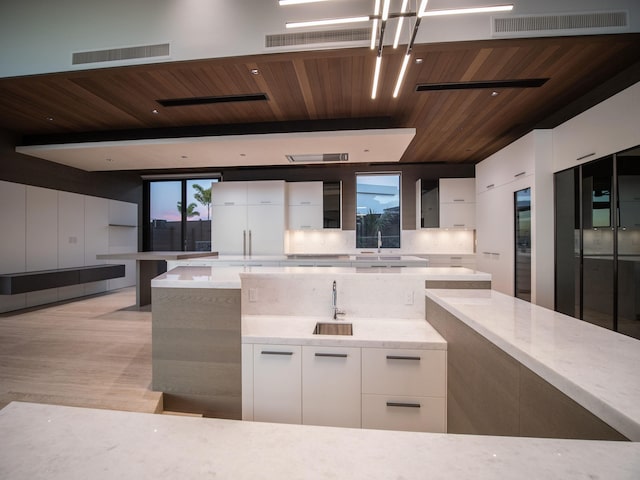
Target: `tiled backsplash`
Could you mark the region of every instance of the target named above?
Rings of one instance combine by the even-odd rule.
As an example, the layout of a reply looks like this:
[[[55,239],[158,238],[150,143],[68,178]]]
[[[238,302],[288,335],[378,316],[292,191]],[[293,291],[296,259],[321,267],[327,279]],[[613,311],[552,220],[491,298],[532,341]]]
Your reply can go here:
[[[401,234],[401,249],[388,249],[382,248],[383,253],[395,253],[408,255],[429,254],[473,254],[475,237],[473,230],[454,230],[434,229],[432,230],[403,230]],[[331,230],[300,230],[287,232],[287,253],[305,254],[352,253],[359,253],[362,249],[355,249],[355,231]]]

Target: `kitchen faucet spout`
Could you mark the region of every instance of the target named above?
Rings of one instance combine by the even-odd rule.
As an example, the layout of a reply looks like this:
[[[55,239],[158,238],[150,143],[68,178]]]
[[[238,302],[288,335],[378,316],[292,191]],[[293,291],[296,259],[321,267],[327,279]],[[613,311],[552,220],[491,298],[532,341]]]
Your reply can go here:
[[[339,309],[337,305],[337,283],[334,279],[332,286],[332,301],[333,319],[336,320],[339,318],[337,317],[345,314],[345,312]]]

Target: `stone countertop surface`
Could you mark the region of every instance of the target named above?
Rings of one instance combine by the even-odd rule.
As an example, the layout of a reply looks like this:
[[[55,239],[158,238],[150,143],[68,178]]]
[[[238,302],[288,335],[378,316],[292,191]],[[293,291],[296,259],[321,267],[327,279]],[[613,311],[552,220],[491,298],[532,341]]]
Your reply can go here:
[[[14,480],[125,479],[148,480],[211,478],[246,480],[265,478],[300,479],[453,479],[581,479],[636,480],[640,471],[640,443],[457,435],[278,424],[100,410],[14,402],[0,411],[0,427],[3,437],[0,453],[0,477]]]
[[[217,257],[217,252],[185,251],[150,251],[146,252],[138,252],[120,253],[100,254],[96,255],[96,259],[127,260],[152,260],[179,260],[201,258],[206,258],[210,260],[215,260]]]
[[[329,318],[309,316],[242,315],[242,344],[269,344],[315,346],[366,347],[377,348],[419,349],[446,350],[448,345],[441,335],[429,324],[424,320],[419,319],[371,318],[346,318],[342,320],[333,320]],[[323,335],[313,334],[316,322],[343,324],[352,323],[353,335]]]
[[[447,310],[463,322],[591,412],[633,441],[640,441],[640,340],[629,337],[492,290],[426,290],[426,296]],[[640,479],[640,469],[637,474]]]
[[[424,278],[424,280],[491,280],[491,275],[462,267],[367,267],[363,268],[349,267],[311,267],[223,266],[179,266],[153,279],[151,283],[151,287],[166,288],[240,288],[242,275],[256,275],[269,276],[292,275],[307,276],[322,274],[330,274],[334,276],[347,275],[400,275],[404,278]]]

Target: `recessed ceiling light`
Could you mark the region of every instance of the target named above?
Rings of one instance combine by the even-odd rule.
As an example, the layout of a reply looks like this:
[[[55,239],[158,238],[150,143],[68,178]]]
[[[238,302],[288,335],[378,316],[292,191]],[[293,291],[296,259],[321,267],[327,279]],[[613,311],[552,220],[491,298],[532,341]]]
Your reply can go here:
[[[46,120],[51,122],[54,121],[54,117],[50,116],[48,116],[47,115]]]
[[[184,159],[188,158],[188,156],[186,155],[181,155],[181,158]]]
[[[156,109],[154,109],[150,112],[155,115],[159,114],[159,111]]]
[[[416,64],[420,64],[423,63],[423,59],[421,58],[416,58],[415,61]]]
[[[364,149],[364,152],[367,153],[371,150],[368,149]]]
[[[500,93],[496,91],[492,91],[491,96],[494,97],[498,96],[499,94]]]
[[[109,162],[113,162],[113,159],[111,158],[106,158],[106,161]]]
[[[251,74],[254,75],[259,75],[260,72],[259,71],[257,68],[252,68],[250,71]]]
[[[244,153],[240,153],[241,158],[242,157],[246,157],[246,154]]]

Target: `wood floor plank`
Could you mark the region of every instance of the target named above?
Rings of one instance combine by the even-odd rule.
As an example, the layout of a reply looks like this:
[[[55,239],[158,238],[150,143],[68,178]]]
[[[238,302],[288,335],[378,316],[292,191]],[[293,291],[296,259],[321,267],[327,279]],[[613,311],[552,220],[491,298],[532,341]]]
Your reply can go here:
[[[13,314],[0,314],[0,408],[15,400],[42,403],[143,412],[155,412],[161,409],[161,393],[151,391],[151,312],[135,308],[135,288],[127,288],[99,296]]]

